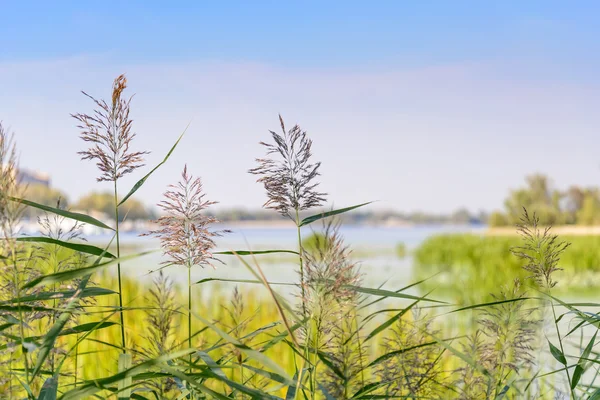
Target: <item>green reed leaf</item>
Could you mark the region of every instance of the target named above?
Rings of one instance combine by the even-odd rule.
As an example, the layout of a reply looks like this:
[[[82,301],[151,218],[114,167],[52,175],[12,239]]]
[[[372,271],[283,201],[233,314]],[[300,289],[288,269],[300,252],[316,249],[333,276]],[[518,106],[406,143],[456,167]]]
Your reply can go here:
[[[183,137],[189,127],[189,123],[188,125],[175,143],[161,162],[157,165],[147,174],[137,182],[123,199],[119,202],[118,206],[120,206],[126,202],[145,182],[158,168],[165,164]]]
[[[444,304],[449,304],[447,302],[426,298],[428,297],[420,297],[387,290],[370,288],[366,288],[358,286],[348,285],[344,285],[344,288],[350,289],[355,291],[361,293],[378,296],[382,296],[398,298],[413,300],[423,301]]]
[[[85,214],[72,212],[64,210],[57,208],[47,206],[30,201],[25,199],[17,198],[10,196],[9,200],[23,204],[32,207],[55,214],[71,219],[99,227],[105,229],[114,230],[114,229],[94,218]]]
[[[363,342],[366,342],[389,327],[397,321],[411,309],[417,305],[419,301],[415,301],[388,320],[378,326],[369,333]]]
[[[126,256],[103,263],[94,264],[88,267],[60,272],[41,276],[30,281],[23,286],[23,289],[31,288],[42,285],[47,285],[90,275],[95,272],[108,267],[122,262],[140,257],[154,252],[156,251],[146,251],[148,252],[143,252],[132,255]]]
[[[56,400],[57,396],[58,386],[58,377],[49,377],[44,383],[41,389],[37,400]]]
[[[299,226],[301,227],[312,223],[321,219],[340,214],[362,207],[369,204],[373,203],[372,201],[353,206],[321,213],[310,216],[305,218],[300,222]]]
[[[472,309],[492,306],[501,304],[508,303],[523,301],[531,299],[532,298],[526,297],[520,297],[522,298],[518,298],[503,300],[495,301],[484,303],[467,306],[456,309],[449,312],[448,313],[448,314],[467,310]]]
[[[223,339],[233,345],[247,356],[261,363],[286,379],[286,384],[295,384],[287,374],[285,370],[261,352],[253,349],[247,345],[244,344],[235,338],[219,328],[214,324],[196,313],[192,312],[195,317],[213,330]]]
[[[273,250],[251,251],[245,251],[241,250],[243,251],[226,251],[216,252],[212,254],[223,255],[237,255],[241,256],[252,255],[257,255],[277,253],[287,253],[296,255],[300,255],[297,251],[287,250]]]
[[[373,382],[367,384],[359,389],[351,398],[352,399],[361,399],[366,397],[362,397],[386,385],[388,383],[386,382]],[[367,396],[366,398],[371,398]]]
[[[369,364],[368,364],[366,368],[369,368],[377,365],[389,359],[401,354],[409,352],[413,350],[434,345],[438,342],[436,341],[428,342],[413,346],[391,351],[379,357],[373,361]]]
[[[590,354],[592,350],[595,343],[596,338],[598,331],[596,331],[584,350],[575,368],[572,378],[571,389],[575,389],[581,377],[587,368],[588,362],[586,361]]]
[[[5,301],[0,303],[1,304],[10,304],[31,302],[70,298],[74,296],[76,292],[75,290],[68,290],[70,291],[52,292],[42,292]],[[91,288],[85,288],[81,294],[80,298],[101,296],[114,294],[118,293],[108,289],[93,287]]]
[[[567,364],[566,358],[562,352],[548,340],[547,339],[550,350],[550,351],[553,357],[562,364],[566,366]]]
[[[65,308],[65,311],[62,312],[57,319],[46,335],[44,335],[42,344],[40,348],[32,375],[34,379],[37,374],[38,374],[50,352],[53,348],[56,340],[62,331],[67,322],[71,319],[72,313],[79,303],[79,297],[78,297],[87,285],[90,277],[88,275],[79,283],[77,292],[71,299]]]
[[[595,390],[588,398],[588,400],[600,400],[600,388]]]
[[[186,356],[194,352],[192,349],[185,349],[177,351],[152,359],[143,362],[125,370],[108,377],[93,380],[85,383],[63,394],[60,400],[74,400],[87,398],[104,389],[107,389],[109,385],[115,384],[127,378],[149,370],[153,367],[159,365],[162,370],[168,370],[167,361]]]
[[[44,243],[57,245],[66,248],[80,252],[96,256],[107,258],[116,258],[114,255],[105,250],[95,246],[81,243],[68,242],[46,237],[20,237],[15,240],[21,242],[25,242]]]
[[[201,280],[194,283],[195,284],[200,284],[214,281],[221,282],[243,283],[258,284],[262,284],[264,283],[260,280],[235,279],[219,278],[205,278]],[[295,286],[298,285],[293,283],[277,282],[267,282],[271,285]]]
[[[118,400],[125,400],[131,398],[131,391],[132,379],[131,375],[127,375],[123,379],[118,381]],[[118,371],[121,372],[125,371],[131,368],[132,364],[132,357],[130,354],[120,353],[118,360]]]

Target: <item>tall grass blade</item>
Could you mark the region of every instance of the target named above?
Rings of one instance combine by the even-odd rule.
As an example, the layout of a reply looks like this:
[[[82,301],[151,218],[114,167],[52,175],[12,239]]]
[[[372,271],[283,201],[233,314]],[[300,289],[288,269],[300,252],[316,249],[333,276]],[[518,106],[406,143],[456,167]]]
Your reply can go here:
[[[23,289],[32,288],[38,286],[62,282],[66,280],[70,280],[90,275],[93,273],[121,262],[137,258],[154,252],[156,251],[147,251],[111,260],[111,261],[95,264],[91,266],[78,269],[64,271],[52,274],[43,275],[34,279],[23,285]]]
[[[58,382],[58,377],[51,377],[46,379],[41,389],[37,400],[57,400]]]
[[[287,384],[295,384],[284,369],[274,362],[268,357],[259,351],[255,350],[241,342],[232,336],[228,334],[206,319],[196,313],[192,312],[194,316],[214,331],[222,338],[237,348],[247,356],[259,362],[284,378]]]
[[[565,366],[567,365],[567,362],[565,357],[561,350],[559,349],[555,346],[548,340],[548,344],[552,355],[555,359]]]
[[[353,206],[321,213],[310,216],[305,218],[300,222],[299,227],[305,226],[321,219],[337,215],[359,208],[374,202],[372,201]]]
[[[116,257],[112,254],[105,250],[95,246],[86,244],[79,243],[67,242],[47,237],[21,237],[16,239],[17,241],[22,242],[44,243],[56,245],[83,253],[101,257],[106,258],[110,258],[115,259]]]
[[[241,256],[252,255],[257,255],[277,253],[288,253],[290,254],[299,255],[299,252],[291,250],[272,250],[250,251],[246,251],[243,250],[239,251],[227,251],[215,252],[212,254],[223,255],[237,255]]]
[[[119,207],[123,204],[134,194],[157,169],[167,162],[167,161],[177,146],[180,141],[183,137],[189,127],[189,123],[188,125],[175,143],[169,151],[163,160],[157,165],[147,174],[136,183],[128,193],[118,204]]]
[[[8,300],[0,303],[1,304],[8,304],[32,302],[61,299],[67,299],[73,297],[77,291],[71,289],[70,291],[54,292],[42,292]],[[81,293],[79,297],[81,298],[90,297],[97,297],[106,295],[117,294],[114,291],[107,289],[96,287],[91,288],[85,288]]]
[[[593,348],[597,334],[597,331],[596,331],[584,350],[575,368],[572,378],[571,389],[575,389],[581,377],[585,371],[588,364],[587,360]]]
[[[131,394],[132,376],[128,375],[118,382],[118,400],[125,400],[131,398]],[[118,360],[118,371],[123,372],[131,368],[132,364],[132,357],[130,354],[120,353]]]
[[[92,225],[105,229],[114,230],[114,229],[94,218],[85,214],[72,212],[40,204],[24,199],[11,196],[7,198],[12,201],[16,202],[32,207],[55,214],[71,219]]]
[[[410,295],[400,293],[381,289],[367,288],[358,286],[350,285],[344,285],[344,287],[355,291],[360,293],[378,296],[383,296],[396,298],[407,299],[417,301],[422,301],[438,303],[443,304],[448,304],[447,302],[431,299],[425,297],[421,297]]]
[[[36,377],[43,365],[50,352],[53,348],[56,340],[71,317],[73,311],[79,303],[79,296],[81,292],[87,285],[89,280],[89,276],[83,279],[79,284],[78,289],[56,321],[44,337],[38,355],[32,376],[32,379]]]

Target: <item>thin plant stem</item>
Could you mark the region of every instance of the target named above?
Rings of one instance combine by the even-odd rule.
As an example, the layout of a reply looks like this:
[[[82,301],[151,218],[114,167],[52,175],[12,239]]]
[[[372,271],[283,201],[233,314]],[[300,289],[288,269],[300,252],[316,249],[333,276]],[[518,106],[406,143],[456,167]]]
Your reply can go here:
[[[79,336],[77,333],[76,338],[75,350],[74,359],[74,386],[76,389],[78,382],[78,357],[79,353],[78,350],[79,340]]]
[[[123,307],[122,283],[121,274],[121,267],[120,262],[117,263],[118,277],[119,301],[119,309],[121,328],[122,350],[123,354],[126,354],[125,324],[124,320]],[[115,213],[116,244],[117,250],[117,258],[120,258],[120,245],[119,222],[118,197],[117,181],[115,178],[114,183],[114,191]]]
[[[19,276],[17,266],[17,262],[16,247],[13,242],[12,246],[11,257],[13,268],[16,290],[18,314],[19,314],[19,333],[21,344],[21,350],[23,359],[25,376],[25,382],[29,383],[29,366],[26,348],[24,345],[25,335],[23,317],[23,312],[21,308],[21,303],[20,299],[21,297]]]
[[[191,268],[192,267],[188,266],[188,320],[188,346],[191,350],[192,346],[192,320],[191,316],[192,304],[192,297],[191,274]],[[192,371],[192,357],[191,353],[189,357],[190,363],[190,374]]]
[[[300,281],[302,301],[302,308],[303,312],[302,315],[305,319],[306,315],[306,301],[304,283],[304,279],[303,256],[303,250],[301,238],[301,232],[299,215],[299,211],[300,210],[296,209],[296,220],[295,220],[297,228],[297,235],[299,254]]]

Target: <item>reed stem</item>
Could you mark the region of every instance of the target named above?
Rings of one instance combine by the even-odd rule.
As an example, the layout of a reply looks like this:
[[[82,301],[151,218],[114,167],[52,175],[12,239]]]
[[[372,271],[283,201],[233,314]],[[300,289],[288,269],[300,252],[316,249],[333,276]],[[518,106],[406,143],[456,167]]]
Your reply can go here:
[[[121,271],[121,267],[120,262],[117,263],[118,279],[119,303],[119,308],[121,331],[122,346],[122,350],[123,354],[126,354],[125,321],[124,323],[123,305],[122,284]],[[118,197],[117,181],[115,178],[114,183],[114,193],[115,215],[116,244],[117,250],[117,258],[120,258],[120,245],[119,222]]]

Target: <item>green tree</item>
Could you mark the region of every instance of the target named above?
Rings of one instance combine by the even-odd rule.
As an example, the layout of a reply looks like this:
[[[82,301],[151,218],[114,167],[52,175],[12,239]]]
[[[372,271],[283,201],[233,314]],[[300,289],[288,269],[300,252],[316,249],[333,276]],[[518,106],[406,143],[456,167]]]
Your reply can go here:
[[[519,222],[524,207],[529,211],[537,214],[542,224],[560,224],[565,223],[565,217],[559,206],[564,195],[553,188],[550,180],[547,176],[540,174],[536,174],[526,177],[527,186],[516,190],[513,190],[505,202],[505,207],[507,211],[507,219],[509,224],[514,224]]]
[[[66,208],[69,204],[68,199],[65,193],[57,189],[51,188],[45,185],[35,183],[27,185],[25,192],[25,198],[31,201],[48,206],[56,207],[60,200],[60,208]],[[23,213],[23,217],[32,219],[37,217],[43,213],[41,210],[31,207],[25,207]]]
[[[488,225],[494,227],[506,226],[509,225],[507,217],[503,213],[499,211],[495,211],[489,216],[488,221]]]
[[[577,224],[582,225],[595,225],[600,223],[600,195],[598,189],[589,189],[584,192],[581,208],[577,211],[576,216],[576,220]]]
[[[108,215],[113,215],[114,211],[114,194],[109,192],[93,192],[79,199],[74,208],[85,211],[95,211],[102,212]],[[119,220],[121,221],[125,220],[150,219],[154,217],[153,213],[144,206],[141,202],[134,198],[129,198],[125,204],[119,208]]]

